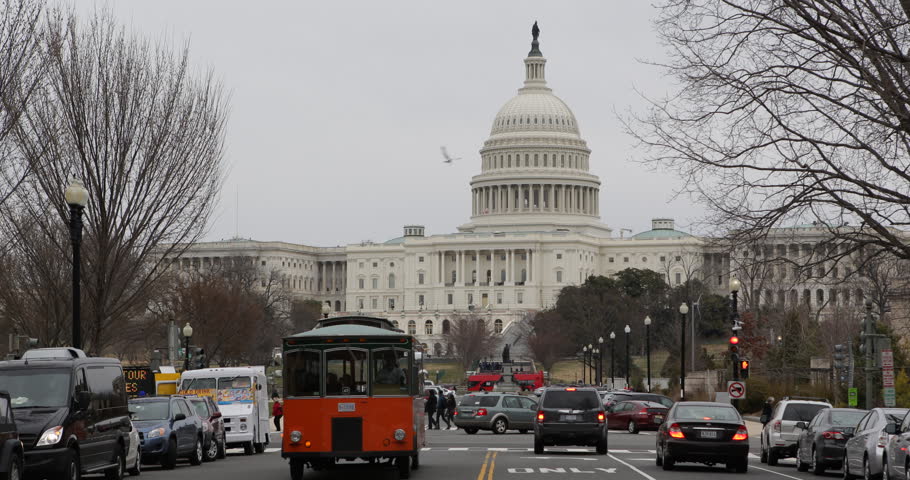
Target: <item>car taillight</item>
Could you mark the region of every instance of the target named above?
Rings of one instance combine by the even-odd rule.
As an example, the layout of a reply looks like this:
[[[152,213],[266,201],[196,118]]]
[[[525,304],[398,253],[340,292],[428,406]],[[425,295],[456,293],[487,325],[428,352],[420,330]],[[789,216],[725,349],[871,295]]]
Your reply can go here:
[[[573,392],[578,390],[574,387],[569,387],[564,389],[566,390],[564,391],[568,391]]]
[[[670,437],[678,439],[681,439],[685,438],[685,437],[681,429],[678,424],[675,423],[671,425],[671,426],[668,430]]]
[[[456,410],[453,411],[453,416],[457,416],[458,415],[458,411]]]
[[[883,432],[884,433],[881,433],[879,438],[878,441],[878,446],[879,448],[883,448],[887,445],[889,436],[888,434]]]
[[[648,415],[648,409],[646,408],[644,408],[637,413],[639,415]]]
[[[475,416],[486,416],[487,414],[487,410],[483,408],[481,408],[476,411]]]
[[[775,432],[780,433],[781,431],[781,422],[782,421],[778,420],[774,422],[773,427],[772,427]]]
[[[601,411],[597,413],[597,417],[598,423],[604,423],[605,419],[605,413],[602,411]]]
[[[537,419],[538,423],[543,423],[544,421],[544,413],[543,411],[539,411],[537,415]]]
[[[732,440],[737,441],[743,441],[748,439],[748,431],[746,427],[744,426],[740,426],[736,433],[734,435],[732,439]]]
[[[823,438],[827,439],[831,439],[842,440],[845,438],[842,433],[843,432],[833,431],[826,431],[822,433]]]

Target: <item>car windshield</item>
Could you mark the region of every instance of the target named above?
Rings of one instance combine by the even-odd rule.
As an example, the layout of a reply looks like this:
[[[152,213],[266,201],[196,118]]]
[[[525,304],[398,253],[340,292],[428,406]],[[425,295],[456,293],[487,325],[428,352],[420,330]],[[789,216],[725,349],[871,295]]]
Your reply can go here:
[[[907,413],[908,409],[889,409],[884,411],[887,423],[893,423],[900,424]]]
[[[670,398],[657,395],[633,395],[628,398],[634,400],[639,400],[658,403],[666,407],[671,407],[674,403]]]
[[[810,422],[820,410],[831,407],[826,405],[818,404],[792,403],[787,405],[782,416],[782,420],[789,421],[801,421]]]
[[[680,420],[707,420],[730,421],[739,421],[739,416],[733,407],[702,405],[681,405],[675,409],[674,417]]]
[[[582,410],[599,409],[603,407],[600,404],[598,395],[591,391],[567,391],[551,390],[544,393],[543,408],[558,409],[560,408],[565,409]]]
[[[165,400],[159,401],[130,402],[129,408],[133,413],[132,417],[134,421],[157,420],[165,420],[169,418],[169,401]]]
[[[218,379],[218,389],[230,389],[251,388],[252,385],[251,378],[246,376],[238,376],[236,377],[226,377]]]
[[[209,416],[208,408],[204,400],[190,400],[198,416],[204,419],[208,418]]]
[[[836,426],[855,427],[867,412],[862,411],[850,412],[840,411],[842,412],[831,412],[831,423]]]
[[[70,389],[71,371],[67,369],[26,368],[17,370],[11,369],[0,370],[0,391],[7,391],[10,395],[12,408],[55,407],[61,407],[66,406],[70,399]]]

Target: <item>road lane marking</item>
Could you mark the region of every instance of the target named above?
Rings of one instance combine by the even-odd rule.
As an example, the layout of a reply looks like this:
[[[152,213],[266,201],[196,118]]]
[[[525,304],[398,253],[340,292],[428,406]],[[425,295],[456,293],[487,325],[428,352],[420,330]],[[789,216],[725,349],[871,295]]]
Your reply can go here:
[[[493,480],[493,476],[495,467],[495,461],[496,457],[498,454],[498,452],[494,452],[492,458],[491,457],[490,467],[488,471],[488,479],[486,480]]]
[[[487,452],[487,453],[485,457],[480,471],[477,477],[477,480],[484,480],[484,478],[486,471],[488,461],[491,455],[491,452]]]
[[[647,474],[642,471],[636,467],[626,462],[611,454],[610,453],[609,457],[626,466],[634,471],[638,473],[648,480],[655,480],[654,478]],[[799,480],[801,479],[796,479]]]
[[[760,470],[764,471],[778,475],[795,480],[802,480],[801,478],[789,475],[772,470],[760,467],[754,466],[751,467],[751,468]]]
[[[431,449],[431,447],[425,447],[421,448],[421,451],[430,451]]]
[[[559,458],[560,460],[567,459],[585,461],[594,461],[598,460],[594,458],[576,457],[557,457],[537,456],[532,457],[519,457],[522,459],[535,459],[546,460],[555,459]]]
[[[452,447],[448,448],[448,451],[468,451],[469,449],[469,447]]]

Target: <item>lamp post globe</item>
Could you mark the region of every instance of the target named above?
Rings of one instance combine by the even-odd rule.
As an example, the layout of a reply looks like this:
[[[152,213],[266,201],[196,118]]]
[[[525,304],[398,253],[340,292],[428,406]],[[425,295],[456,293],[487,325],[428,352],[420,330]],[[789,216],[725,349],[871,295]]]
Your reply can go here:
[[[72,178],[65,190],[64,197],[66,202],[70,208],[70,234],[72,253],[72,347],[82,349],[81,328],[81,246],[83,226],[82,218],[83,212],[88,200],[88,191],[80,180]]]
[[[739,279],[735,276],[731,276],[729,283],[729,288],[731,292],[737,292],[739,291],[741,287],[741,283]]]
[[[331,307],[326,303],[327,304],[323,304],[322,309],[323,318],[328,318],[332,311]]]
[[[193,334],[193,328],[188,321],[182,330],[185,340],[185,346],[184,350],[185,356],[184,367],[184,371],[188,371],[190,368],[190,355],[189,351],[190,345],[190,340]]]

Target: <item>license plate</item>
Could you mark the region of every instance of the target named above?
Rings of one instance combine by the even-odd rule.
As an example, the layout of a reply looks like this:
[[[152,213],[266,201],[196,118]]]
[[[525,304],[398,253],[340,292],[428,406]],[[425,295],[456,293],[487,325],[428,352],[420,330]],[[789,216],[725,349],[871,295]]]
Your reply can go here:
[[[710,439],[714,439],[718,438],[718,432],[716,431],[701,431],[700,436],[700,438]]]
[[[562,415],[561,417],[562,421],[568,422],[572,422],[577,421],[577,415]]]
[[[664,417],[660,415],[657,415],[653,417],[653,422],[657,424],[659,424],[663,422],[663,419]]]
[[[356,411],[355,407],[355,403],[339,403],[338,406],[338,412],[354,412]]]

